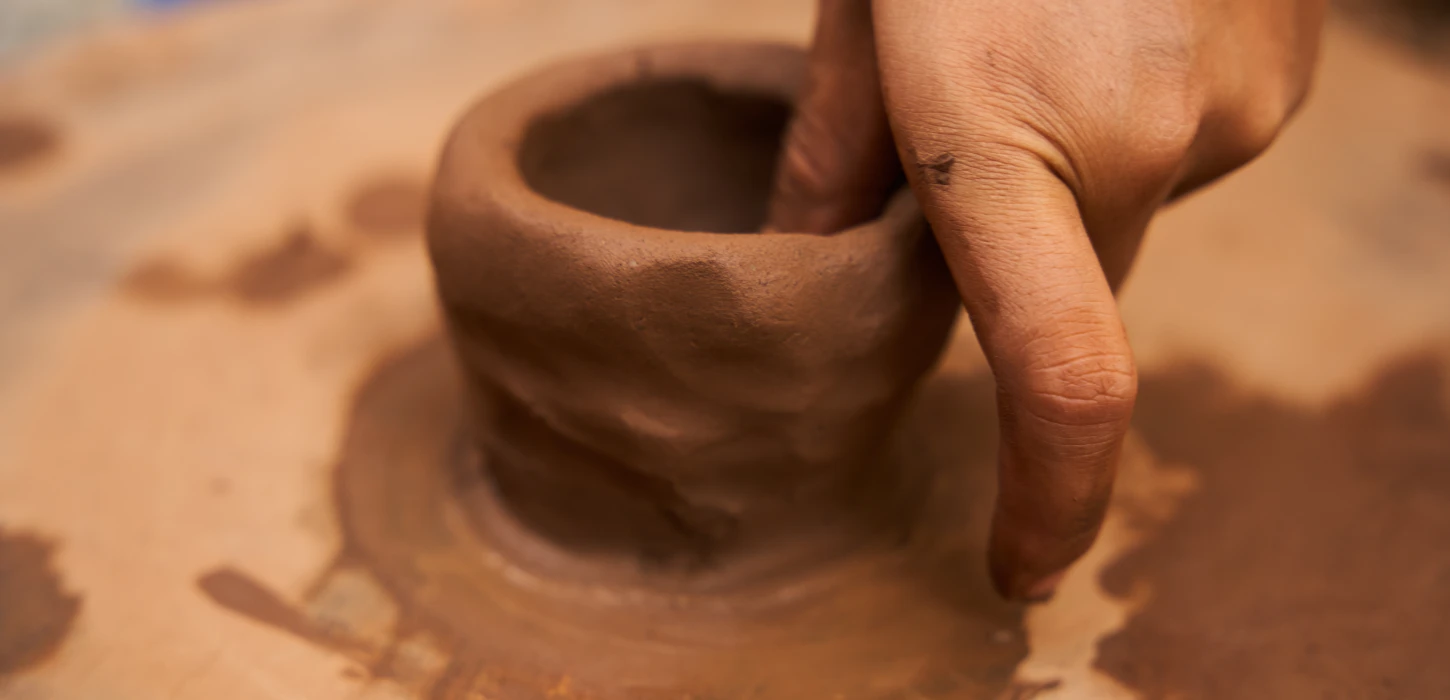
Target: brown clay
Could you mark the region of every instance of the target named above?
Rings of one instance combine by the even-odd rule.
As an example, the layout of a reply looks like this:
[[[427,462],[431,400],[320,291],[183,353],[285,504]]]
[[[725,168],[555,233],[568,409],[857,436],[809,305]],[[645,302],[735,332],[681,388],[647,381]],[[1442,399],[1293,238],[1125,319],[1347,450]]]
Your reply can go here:
[[[785,573],[838,555],[870,537],[901,529],[911,489],[879,466],[882,446],[916,381],[935,363],[954,320],[958,302],[950,278],[909,194],[899,194],[876,221],[832,236],[759,232],[783,127],[804,70],[799,50],[775,45],[661,47],[577,61],[530,76],[478,104],[460,123],[445,151],[432,196],[428,238],[443,310],[470,389],[472,456],[488,476],[498,503],[474,509],[484,527],[501,533],[515,556],[551,574],[702,590]]]

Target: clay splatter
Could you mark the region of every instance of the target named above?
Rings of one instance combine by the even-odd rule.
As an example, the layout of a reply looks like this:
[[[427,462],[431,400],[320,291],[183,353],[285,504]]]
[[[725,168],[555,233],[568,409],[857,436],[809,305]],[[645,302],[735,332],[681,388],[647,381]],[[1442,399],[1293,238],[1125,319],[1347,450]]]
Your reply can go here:
[[[1104,573],[1104,586],[1120,595],[1147,583],[1153,597],[1122,631],[1100,644],[1099,667],[1149,697],[1275,699],[1450,697],[1450,569],[1450,407],[1446,404],[1447,369],[1433,357],[1411,357],[1386,368],[1358,394],[1312,412],[1235,392],[1216,372],[1202,367],[1144,377],[1135,425],[1159,458],[1196,469],[1202,487],[1152,539]]]
[[[56,652],[70,631],[82,607],[81,596],[66,591],[53,566],[54,544],[36,536],[0,529],[0,677],[35,666]]]
[[[347,255],[324,246],[306,226],[297,226],[288,230],[278,245],[252,253],[240,260],[232,269],[216,279],[210,279],[188,269],[175,261],[164,259],[146,262],[131,271],[121,282],[122,289],[132,296],[151,302],[177,302],[216,296],[229,298],[247,305],[274,306],[290,302],[343,277],[351,269],[352,261]]]
[[[368,237],[385,238],[413,235],[421,232],[424,220],[426,200],[426,192],[422,182],[415,178],[388,176],[379,178],[365,184],[352,195],[347,206],[347,218],[356,231]]]
[[[55,127],[49,123],[34,117],[24,116],[0,116],[0,172],[29,165],[42,159],[56,150],[60,142],[59,134]]]

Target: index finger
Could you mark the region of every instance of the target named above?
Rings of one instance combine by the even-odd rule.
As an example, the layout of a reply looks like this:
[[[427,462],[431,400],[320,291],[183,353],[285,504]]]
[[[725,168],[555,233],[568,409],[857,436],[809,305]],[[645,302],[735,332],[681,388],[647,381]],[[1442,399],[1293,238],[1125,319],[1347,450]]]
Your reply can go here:
[[[972,77],[991,74],[985,67],[952,65],[929,54],[932,17],[914,16],[904,3],[878,2],[878,47],[888,110],[907,175],[938,238],[997,382],[1000,431],[999,484],[990,549],[991,572],[998,591],[1011,598],[1041,599],[1050,596],[1066,568],[1089,548],[1099,530],[1111,493],[1116,464],[1136,396],[1137,372],[1112,292],[1085,229],[1075,194],[1049,163],[1057,161],[1047,139],[1036,138],[987,85]],[[911,41],[891,42],[889,36],[908,37]]]

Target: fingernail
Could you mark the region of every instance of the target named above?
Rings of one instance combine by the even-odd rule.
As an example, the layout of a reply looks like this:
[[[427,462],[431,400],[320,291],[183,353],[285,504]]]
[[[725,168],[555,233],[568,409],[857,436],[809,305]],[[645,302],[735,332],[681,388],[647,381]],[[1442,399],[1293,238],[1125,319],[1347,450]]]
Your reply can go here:
[[[1042,603],[1052,599],[1066,572],[1062,571],[1045,577],[1029,587],[1024,595],[1024,600],[1030,603]]]

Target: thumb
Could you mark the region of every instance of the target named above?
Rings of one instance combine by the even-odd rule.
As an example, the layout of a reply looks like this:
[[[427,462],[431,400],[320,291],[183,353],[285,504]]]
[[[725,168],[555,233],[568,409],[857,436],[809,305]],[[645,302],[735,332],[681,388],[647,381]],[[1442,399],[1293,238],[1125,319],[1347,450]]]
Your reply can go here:
[[[863,222],[878,214],[893,189],[900,185],[900,173],[881,97],[869,0],[821,0],[816,30],[808,58],[806,83],[786,133],[768,210],[767,227],[772,230],[818,233],[831,233]]]

